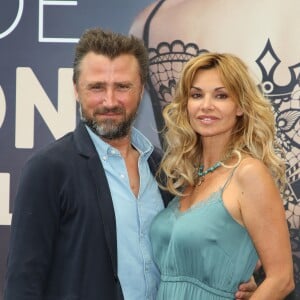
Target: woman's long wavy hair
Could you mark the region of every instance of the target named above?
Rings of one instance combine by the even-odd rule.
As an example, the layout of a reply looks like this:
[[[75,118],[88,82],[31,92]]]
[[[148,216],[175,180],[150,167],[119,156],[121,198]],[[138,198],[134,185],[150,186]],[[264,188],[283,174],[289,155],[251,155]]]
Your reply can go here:
[[[199,70],[215,69],[219,72],[221,81],[243,112],[243,116],[237,117],[237,121],[230,140],[227,146],[223,153],[224,157],[236,150],[243,154],[249,155],[262,161],[269,169],[277,185],[283,190],[285,182],[285,166],[283,158],[283,153],[276,141],[275,119],[271,104],[263,95],[255,83],[249,72],[247,67],[243,61],[232,54],[206,53],[192,59],[185,65],[176,89],[174,100],[166,106],[162,113],[165,121],[164,136],[165,141],[164,148],[165,152],[158,175],[160,177],[163,173],[166,183],[165,188],[175,195],[182,195],[181,192],[185,186],[191,185],[195,185],[198,179],[196,168],[199,167],[202,160],[202,146],[200,136],[192,128],[190,124],[187,109],[187,105],[191,87],[196,73]]]

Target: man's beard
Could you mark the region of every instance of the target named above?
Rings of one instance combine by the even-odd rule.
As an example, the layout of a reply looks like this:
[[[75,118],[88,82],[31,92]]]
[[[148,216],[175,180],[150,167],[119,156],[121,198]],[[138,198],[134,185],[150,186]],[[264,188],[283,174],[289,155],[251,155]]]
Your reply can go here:
[[[85,112],[80,105],[80,112],[81,120],[96,134],[102,138],[109,139],[116,139],[124,137],[128,135],[135,119],[137,114],[137,109],[132,112],[127,116],[124,107],[104,108],[96,109],[94,112],[94,117],[88,117]],[[101,121],[97,120],[95,116],[98,114],[104,114],[107,113],[113,113],[122,114],[123,118],[120,122],[112,119],[101,120]]]

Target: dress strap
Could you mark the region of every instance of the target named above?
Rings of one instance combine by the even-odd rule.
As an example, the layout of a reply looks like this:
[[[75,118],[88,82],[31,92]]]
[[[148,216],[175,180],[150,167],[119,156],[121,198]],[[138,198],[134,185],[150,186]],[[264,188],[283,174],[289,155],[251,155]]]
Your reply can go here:
[[[223,187],[221,188],[222,194],[223,192],[229,183],[232,178],[234,174],[234,173],[238,167],[239,165],[238,163],[238,165],[234,167],[232,171],[230,173],[223,186]]]

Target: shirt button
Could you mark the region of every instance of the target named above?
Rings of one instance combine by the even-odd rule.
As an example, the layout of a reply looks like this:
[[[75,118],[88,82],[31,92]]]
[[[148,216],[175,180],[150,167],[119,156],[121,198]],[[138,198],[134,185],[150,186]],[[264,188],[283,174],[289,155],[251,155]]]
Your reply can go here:
[[[107,156],[103,156],[103,160],[106,161],[107,160]]]
[[[124,174],[120,174],[120,176],[123,180],[125,177],[125,175]]]

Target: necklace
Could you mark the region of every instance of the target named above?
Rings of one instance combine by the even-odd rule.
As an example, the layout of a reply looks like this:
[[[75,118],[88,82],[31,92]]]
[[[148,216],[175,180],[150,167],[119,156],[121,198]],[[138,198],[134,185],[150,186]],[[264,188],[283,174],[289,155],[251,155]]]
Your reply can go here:
[[[222,163],[223,162],[219,161],[217,162],[212,166],[206,170],[204,172],[204,167],[202,164],[199,168],[198,172],[199,180],[197,184],[199,186],[204,182],[205,178],[205,176],[209,173],[211,173],[222,165]]]

